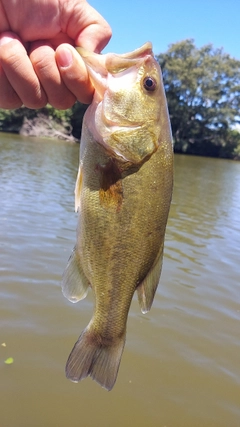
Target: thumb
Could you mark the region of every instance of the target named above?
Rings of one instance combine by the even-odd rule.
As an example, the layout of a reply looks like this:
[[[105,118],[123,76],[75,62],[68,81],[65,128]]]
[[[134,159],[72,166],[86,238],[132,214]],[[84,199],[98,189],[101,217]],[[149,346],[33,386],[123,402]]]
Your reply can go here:
[[[67,44],[61,44],[56,50],[55,56],[59,71],[64,82],[67,87],[75,96],[79,101],[85,104],[89,104],[91,102],[94,90],[88,75],[88,72],[84,62],[81,57],[77,52],[71,45]]]

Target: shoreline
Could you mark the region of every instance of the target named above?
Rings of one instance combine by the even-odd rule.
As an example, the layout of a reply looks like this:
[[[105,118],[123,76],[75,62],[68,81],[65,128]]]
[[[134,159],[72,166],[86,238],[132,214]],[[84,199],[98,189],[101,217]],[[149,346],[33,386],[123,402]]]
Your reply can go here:
[[[74,142],[79,142],[79,140],[72,135],[72,126],[68,123],[62,123],[58,122],[52,118],[42,113],[38,113],[36,116],[30,119],[26,117],[24,117],[23,123],[19,130],[18,134],[23,136],[40,137],[52,138]]]

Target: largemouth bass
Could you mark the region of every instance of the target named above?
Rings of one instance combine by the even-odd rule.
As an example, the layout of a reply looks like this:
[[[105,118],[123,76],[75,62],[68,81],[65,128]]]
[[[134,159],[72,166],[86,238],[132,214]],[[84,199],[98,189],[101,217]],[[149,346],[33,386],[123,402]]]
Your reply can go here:
[[[77,241],[63,276],[62,283],[63,294],[72,302],[76,302],[86,297],[90,285],[95,295],[95,309],[92,319],[75,344],[66,364],[66,376],[73,381],[77,382],[89,375],[106,389],[111,390],[115,383],[125,342],[127,317],[134,292],[137,291],[141,311],[145,313],[150,310],[159,280],[162,266],[165,231],[172,194],[173,176],[173,156],[171,130],[160,68],[153,55],[151,43],[147,43],[138,49],[123,55],[108,54],[100,55],[88,52],[81,48],[77,48],[87,67],[95,90],[94,99],[85,114],[82,129],[79,170],[75,190],[75,204],[79,214],[77,233]]]

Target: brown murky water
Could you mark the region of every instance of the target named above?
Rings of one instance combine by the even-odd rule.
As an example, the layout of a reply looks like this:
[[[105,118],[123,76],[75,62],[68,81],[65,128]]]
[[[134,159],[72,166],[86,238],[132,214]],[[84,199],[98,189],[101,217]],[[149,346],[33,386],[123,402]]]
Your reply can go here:
[[[76,339],[91,317],[93,302],[91,296],[78,304],[72,305],[62,295],[59,285],[61,275],[74,244],[77,218],[74,209],[73,193],[78,163],[78,146],[63,142],[28,140],[10,135],[0,134],[0,385],[0,427],[9,427],[236,427],[240,425],[240,164],[224,160],[179,156],[175,156],[175,189],[167,233],[163,272],[152,310],[146,315],[142,315],[135,297],[129,315],[127,341],[116,385],[109,394],[89,378],[75,385],[66,379],[64,373],[65,362]],[[9,357],[14,357],[14,362],[8,366],[3,362]]]

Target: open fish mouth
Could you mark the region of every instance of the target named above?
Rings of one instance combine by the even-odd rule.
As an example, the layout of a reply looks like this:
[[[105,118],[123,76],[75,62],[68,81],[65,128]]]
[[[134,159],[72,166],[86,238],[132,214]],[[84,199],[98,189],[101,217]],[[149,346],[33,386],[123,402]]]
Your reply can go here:
[[[77,50],[85,63],[89,74],[89,77],[95,90],[93,101],[91,107],[91,111],[94,112],[94,121],[88,121],[88,126],[95,140],[107,150],[112,156],[116,156],[119,160],[133,164],[141,164],[151,156],[158,149],[158,140],[156,137],[153,123],[154,119],[151,118],[146,106],[146,114],[141,112],[145,105],[149,105],[149,110],[151,113],[154,102],[155,88],[158,89],[158,70],[156,66],[152,50],[152,44],[147,42],[140,48],[128,53],[119,55],[110,53],[101,55],[87,51],[83,48],[79,47]],[[146,87],[145,82],[147,79],[155,85],[153,90]]]
[[[97,68],[98,72],[103,75],[107,72],[113,73],[117,73],[125,70],[135,65],[139,60],[147,55],[152,55],[152,45],[149,41],[142,46],[140,48],[128,53],[124,54],[108,54],[100,55],[89,51],[81,47],[76,47],[76,49],[79,53],[88,67],[95,69]]]
[[[76,49],[81,56],[84,61],[89,73],[90,80],[91,80],[95,89],[99,94],[103,99],[103,97],[108,85],[108,75],[110,74],[115,75],[123,72],[127,70],[132,67],[136,67],[142,63],[142,59],[148,55],[152,55],[152,45],[149,41],[140,48],[128,53],[124,54],[108,54],[100,55],[89,51],[81,47],[76,47]]]

